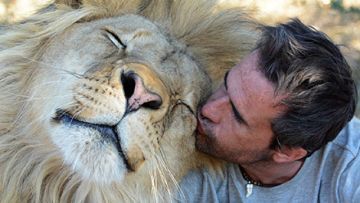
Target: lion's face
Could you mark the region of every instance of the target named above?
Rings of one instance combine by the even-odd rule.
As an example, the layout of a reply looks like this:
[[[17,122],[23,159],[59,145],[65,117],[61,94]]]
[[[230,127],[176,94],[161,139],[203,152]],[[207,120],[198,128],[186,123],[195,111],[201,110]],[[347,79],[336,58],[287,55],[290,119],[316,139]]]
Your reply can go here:
[[[161,150],[161,141],[172,122],[172,116],[179,105],[186,109],[183,113],[191,116],[194,122],[188,122],[187,126],[181,126],[191,135],[195,128],[195,111],[200,99],[206,95],[205,87],[209,80],[187,53],[185,47],[168,36],[154,24],[144,18],[132,14],[118,17],[97,21],[75,24],[53,40],[49,44],[42,52],[41,60],[37,65],[35,76],[29,86],[30,95],[34,98],[31,105],[33,118],[42,118],[42,125],[51,140],[59,150],[66,164],[72,168],[86,179],[104,182],[120,181],[129,174],[136,173]]]
[[[254,31],[254,24],[244,13],[243,9],[225,5],[218,1],[200,0],[163,0],[159,1],[137,0],[56,0],[23,22],[3,27],[0,38],[0,202],[171,202],[181,190],[176,186],[191,169],[203,168],[213,175],[222,175],[223,162],[196,151],[195,146],[196,111],[199,105],[223,80],[225,73],[252,49],[258,35]]]

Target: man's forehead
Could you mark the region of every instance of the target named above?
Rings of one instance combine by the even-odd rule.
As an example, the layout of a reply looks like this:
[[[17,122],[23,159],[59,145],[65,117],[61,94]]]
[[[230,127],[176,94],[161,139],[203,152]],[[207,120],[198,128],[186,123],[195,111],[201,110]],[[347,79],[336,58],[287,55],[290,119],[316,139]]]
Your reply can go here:
[[[255,50],[251,52],[240,61],[239,62],[234,68],[248,67],[252,67],[246,69],[242,68],[244,72],[245,71],[251,71],[257,69],[258,69],[259,52],[256,50]]]
[[[258,54],[256,50],[250,54],[241,62],[230,71],[229,74],[228,84],[229,88],[230,96],[238,110],[243,112],[244,116],[250,118],[260,113],[265,114],[272,114],[275,112],[281,112],[284,108],[281,102],[285,95],[280,93],[278,95],[275,91],[275,85],[271,83],[259,69],[258,64]]]
[[[239,90],[243,90],[247,93],[251,93],[256,95],[259,93],[274,96],[275,90],[274,86],[265,76],[260,70],[258,64],[258,55],[257,51],[252,52],[246,57],[236,66],[230,71],[230,77],[235,77],[229,79],[233,79],[235,83],[238,82],[241,89]],[[250,90],[257,90],[255,92]]]

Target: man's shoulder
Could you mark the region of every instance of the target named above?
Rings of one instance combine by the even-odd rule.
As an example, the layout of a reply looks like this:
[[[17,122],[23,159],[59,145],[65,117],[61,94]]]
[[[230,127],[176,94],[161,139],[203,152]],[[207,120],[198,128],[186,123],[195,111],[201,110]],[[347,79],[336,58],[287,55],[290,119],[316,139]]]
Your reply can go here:
[[[189,183],[193,185],[195,183],[199,184],[199,182],[203,184],[203,182],[209,182],[212,184],[217,185],[222,183],[227,179],[229,175],[234,176],[239,176],[237,175],[241,173],[240,172],[237,164],[228,162],[223,162],[221,166],[215,171],[214,169],[204,168],[200,168],[194,169],[188,172],[184,178],[182,180],[183,183]]]
[[[226,195],[228,193],[223,191],[227,182],[228,177],[229,179],[229,173],[235,173],[233,169],[236,169],[237,164],[227,163],[222,164],[222,169],[221,173],[215,173],[207,168],[200,168],[189,171],[182,179],[180,183],[180,188],[179,193],[177,198],[179,202],[217,202],[222,201],[227,198]]]
[[[326,171],[330,172],[329,176],[330,175],[340,174],[338,176],[346,177],[343,175],[350,171],[355,167],[356,171],[359,166],[360,158],[360,120],[354,117],[342,130],[336,138],[336,139],[326,145],[323,149],[318,152],[319,156],[316,156],[321,163],[322,168]]]
[[[360,121],[358,118],[354,117],[342,130],[336,138],[332,143],[334,146],[332,147],[338,148],[342,150],[347,154],[354,157],[359,156],[360,146]]]
[[[337,164],[333,167],[335,171],[334,172],[333,177],[338,172],[337,178],[334,177],[332,179],[333,185],[336,185],[337,190],[334,192],[338,193],[337,198],[338,202],[349,202],[350,200],[353,202],[360,202],[360,176],[358,171],[360,167],[360,120],[357,118],[353,118],[345,127],[340,133],[337,138],[333,142],[333,150],[334,157],[332,157]],[[338,158],[337,155],[341,155]]]
[[[335,139],[324,147],[317,151],[306,160],[302,168],[296,176],[290,181],[284,185],[288,188],[290,194],[290,190],[294,191],[293,196],[298,197],[294,194],[297,193],[300,188],[303,190],[310,189],[305,186],[311,186],[311,191],[306,191],[310,195],[306,196],[312,200],[316,199],[320,202],[359,202],[360,198],[360,177],[358,174],[360,167],[360,120],[354,117],[342,130]],[[298,187],[302,184],[304,187]]]

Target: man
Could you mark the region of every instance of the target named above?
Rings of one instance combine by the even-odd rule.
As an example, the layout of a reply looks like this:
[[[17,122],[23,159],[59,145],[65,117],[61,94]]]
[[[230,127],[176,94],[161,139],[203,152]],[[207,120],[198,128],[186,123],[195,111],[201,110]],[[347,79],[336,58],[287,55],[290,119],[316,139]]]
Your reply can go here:
[[[226,167],[224,177],[214,177],[207,171],[193,171],[184,178],[181,184],[185,200],[191,202],[360,202],[360,120],[353,118],[357,98],[356,87],[351,75],[351,70],[338,48],[322,33],[301,23],[297,18],[275,27],[265,26],[261,27],[262,35],[254,51],[226,74],[223,85],[217,90],[199,110],[196,146],[199,150],[216,157],[230,162]]]

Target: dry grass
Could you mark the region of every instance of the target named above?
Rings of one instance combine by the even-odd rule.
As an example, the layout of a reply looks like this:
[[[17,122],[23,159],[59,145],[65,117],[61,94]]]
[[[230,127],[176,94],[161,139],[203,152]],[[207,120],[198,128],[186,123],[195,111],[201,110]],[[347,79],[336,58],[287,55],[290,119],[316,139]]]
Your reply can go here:
[[[248,9],[253,17],[260,22],[271,24],[279,22],[283,22],[292,17],[299,17],[302,21],[319,29],[326,33],[338,44],[342,45],[342,50],[351,66],[354,70],[354,76],[358,82],[359,90],[360,88],[360,14],[360,0],[278,0],[274,1],[270,0],[219,0],[231,4],[240,5]],[[30,15],[43,5],[47,4],[50,0],[0,0],[0,21],[5,22],[11,22],[20,20]],[[360,116],[360,103],[359,101],[357,115]]]

